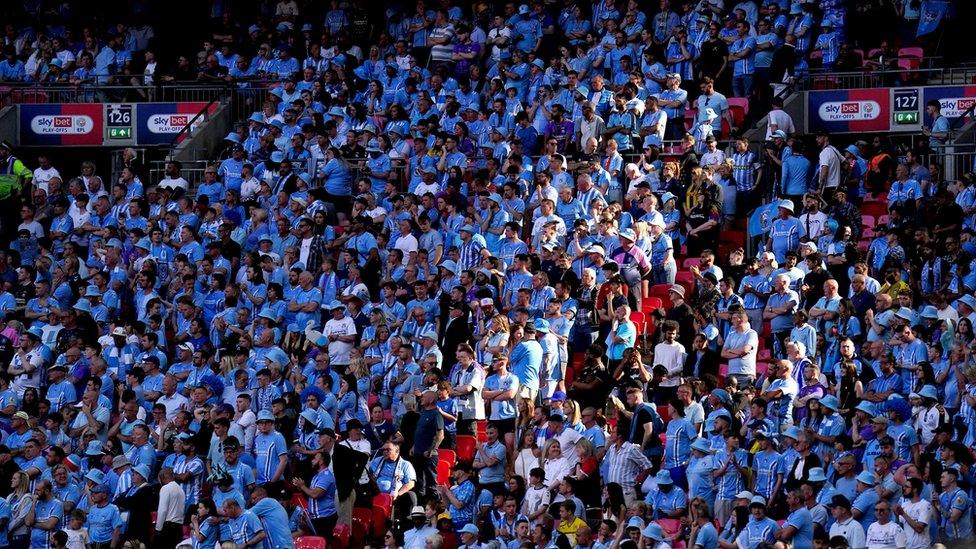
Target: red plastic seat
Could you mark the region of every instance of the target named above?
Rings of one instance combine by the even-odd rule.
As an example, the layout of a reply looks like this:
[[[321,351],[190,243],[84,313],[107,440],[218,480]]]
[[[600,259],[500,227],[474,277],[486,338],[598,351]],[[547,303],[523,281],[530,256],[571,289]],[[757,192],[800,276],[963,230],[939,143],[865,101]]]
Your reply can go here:
[[[645,313],[645,318],[649,319],[651,314],[656,310],[663,307],[663,302],[661,298],[649,295],[642,298],[641,305],[641,312]]]
[[[468,463],[473,462],[476,450],[477,439],[473,436],[469,435],[457,435],[456,440],[457,460]]]
[[[722,231],[720,234],[719,242],[733,244],[739,246],[744,246],[746,239],[746,231],[728,230],[730,231]]]
[[[448,449],[438,449],[438,460],[448,462],[452,468],[457,462],[457,455],[455,451]]]
[[[676,519],[659,519],[655,521],[663,528],[665,533],[668,537],[672,537],[678,533],[681,529],[681,524],[680,520]]]
[[[862,226],[869,228],[873,228],[876,223],[876,218],[871,215],[861,215]]]
[[[373,506],[372,513],[372,529],[375,535],[386,531],[392,512],[392,506],[393,502],[391,494],[379,494],[374,497],[372,502]]]
[[[350,524],[338,524],[334,527],[333,536],[330,546],[335,549],[341,549],[349,547],[352,532]]]
[[[645,330],[645,316],[643,312],[639,311],[632,311],[629,317],[630,321],[635,324],[638,336],[642,335]]]
[[[913,57],[921,60],[924,56],[924,49],[920,47],[903,47],[898,50],[898,57]]]
[[[668,405],[657,405],[656,408],[657,412],[664,422],[667,423],[670,419],[670,415]]]
[[[757,377],[761,377],[766,375],[768,371],[769,363],[767,362],[756,362],[756,373]]]
[[[653,298],[655,297],[661,300],[662,306],[666,311],[671,309],[672,305],[669,294],[670,293],[671,284],[657,284],[650,287],[649,295]]]
[[[685,259],[682,263],[682,268],[686,270],[693,266],[699,266],[701,262],[700,258],[690,257]]]
[[[685,298],[686,300],[690,298],[695,288],[695,279],[691,272],[684,271],[680,271],[676,273],[675,283],[681,285],[685,290]]]
[[[352,513],[352,545],[356,547],[361,547],[364,545],[366,538],[372,535],[371,531],[372,521],[372,510],[360,507],[354,507]]]
[[[730,105],[730,112],[732,120],[736,127],[742,128],[745,121],[747,110],[741,106],[737,105]]]
[[[452,465],[448,462],[443,460],[439,460],[437,467],[437,481],[439,485],[448,485],[449,483],[452,470]]]
[[[324,537],[314,536],[301,536],[303,537],[296,538],[294,543],[295,549],[326,549],[327,545],[327,541]]]
[[[727,101],[730,107],[739,107],[743,109],[746,115],[749,111],[750,103],[749,98],[737,97],[728,97]]]

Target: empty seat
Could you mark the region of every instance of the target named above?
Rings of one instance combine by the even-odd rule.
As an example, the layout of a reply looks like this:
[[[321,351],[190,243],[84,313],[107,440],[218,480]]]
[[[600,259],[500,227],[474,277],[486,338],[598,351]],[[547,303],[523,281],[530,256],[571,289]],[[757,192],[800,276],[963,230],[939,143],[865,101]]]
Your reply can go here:
[[[324,537],[314,536],[301,536],[303,537],[296,538],[294,543],[295,549],[326,549],[327,545],[326,539]]]

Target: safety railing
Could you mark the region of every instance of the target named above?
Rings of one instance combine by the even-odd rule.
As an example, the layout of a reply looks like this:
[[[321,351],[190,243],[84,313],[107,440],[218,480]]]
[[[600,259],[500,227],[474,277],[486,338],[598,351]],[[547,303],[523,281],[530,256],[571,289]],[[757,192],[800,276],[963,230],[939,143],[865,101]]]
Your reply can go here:
[[[845,72],[811,69],[797,73],[794,84],[796,91],[814,91],[819,90],[877,88],[905,85],[945,85],[971,83],[976,76],[976,65],[969,64],[951,67],[925,67],[913,68],[867,69]]]

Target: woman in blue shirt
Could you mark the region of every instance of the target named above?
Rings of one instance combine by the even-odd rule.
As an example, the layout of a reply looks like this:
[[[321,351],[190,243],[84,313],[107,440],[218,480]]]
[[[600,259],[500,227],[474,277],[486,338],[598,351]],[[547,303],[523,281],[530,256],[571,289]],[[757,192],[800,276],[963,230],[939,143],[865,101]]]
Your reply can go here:
[[[352,179],[349,166],[342,158],[337,149],[331,147],[326,150],[326,162],[322,169],[322,177],[324,181],[324,187],[329,196],[328,199],[336,203],[337,211],[347,206],[352,189],[351,188]]]
[[[197,505],[197,512],[191,516],[191,524],[193,533],[192,540],[192,545],[193,549],[213,548],[219,540],[218,537],[220,531],[219,523],[216,527],[208,520],[212,517],[218,517],[216,506],[212,499],[207,499],[200,501]]]
[[[716,468],[715,463],[709,443],[704,438],[698,437],[691,445],[692,456],[687,469],[689,488],[688,495],[693,498],[698,497],[705,499],[711,507],[714,503],[716,495],[716,487],[713,481],[713,472]]]

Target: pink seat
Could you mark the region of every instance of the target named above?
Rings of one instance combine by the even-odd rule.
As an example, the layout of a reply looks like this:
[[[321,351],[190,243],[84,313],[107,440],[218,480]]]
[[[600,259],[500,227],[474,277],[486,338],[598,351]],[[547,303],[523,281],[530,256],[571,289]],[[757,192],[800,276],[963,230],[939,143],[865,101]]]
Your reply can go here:
[[[898,50],[898,57],[914,57],[920,59],[924,58],[924,49],[920,47],[903,47]]]

